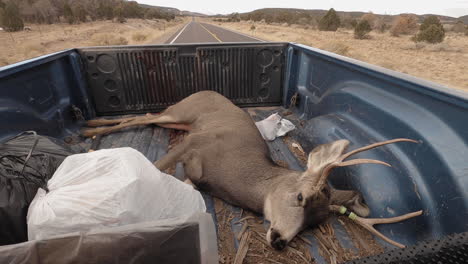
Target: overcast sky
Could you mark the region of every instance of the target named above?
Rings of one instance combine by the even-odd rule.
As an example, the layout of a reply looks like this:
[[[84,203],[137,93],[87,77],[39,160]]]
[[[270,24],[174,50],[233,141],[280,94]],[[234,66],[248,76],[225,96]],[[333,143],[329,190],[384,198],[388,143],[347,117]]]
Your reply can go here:
[[[340,11],[370,11],[381,14],[391,14],[408,13],[425,14],[429,13],[459,17],[459,16],[468,15],[468,0],[392,0],[388,1],[378,0],[286,0],[227,0],[194,0],[190,1],[186,0],[137,0],[138,2],[152,5],[174,7],[183,10],[198,12],[206,14],[226,14],[234,12],[246,12],[261,8],[272,7],[291,8],[314,9],[328,9],[332,7]]]

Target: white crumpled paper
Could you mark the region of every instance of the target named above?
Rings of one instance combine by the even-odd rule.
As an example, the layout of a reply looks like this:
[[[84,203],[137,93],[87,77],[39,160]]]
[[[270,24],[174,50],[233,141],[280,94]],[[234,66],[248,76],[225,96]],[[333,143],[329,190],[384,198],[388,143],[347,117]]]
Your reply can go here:
[[[93,229],[103,227],[110,227],[149,221],[188,216],[201,211],[206,211],[205,203],[200,193],[191,186],[184,183],[171,176],[161,172],[141,153],[131,148],[116,148],[69,156],[62,163],[48,183],[49,192],[39,189],[29,208],[27,220],[29,240],[42,239],[62,234]]]
[[[261,134],[264,139],[270,141],[274,140],[277,137],[283,136],[290,131],[296,129],[293,123],[288,120],[283,118],[277,113],[271,115],[267,118],[261,121],[255,123]]]

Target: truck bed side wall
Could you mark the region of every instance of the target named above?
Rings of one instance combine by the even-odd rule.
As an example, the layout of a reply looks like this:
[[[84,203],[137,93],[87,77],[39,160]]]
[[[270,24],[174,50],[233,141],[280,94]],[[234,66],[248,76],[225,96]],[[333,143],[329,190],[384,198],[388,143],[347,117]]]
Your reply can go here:
[[[367,157],[379,159],[390,163],[393,167],[389,168],[373,165],[361,165],[335,171],[330,181],[339,187],[360,190],[364,195],[374,217],[389,217],[422,209],[424,216],[400,224],[384,225],[379,229],[399,241],[405,241],[410,244],[422,239],[439,238],[444,235],[468,230],[468,127],[466,120],[468,112],[468,98],[467,94],[399,73],[306,46],[293,44],[289,48],[285,82],[284,105],[289,105],[294,94],[298,93],[297,104],[299,115],[306,121],[304,125],[309,134],[304,136],[305,150],[309,151],[313,146],[338,139],[345,138],[351,141],[350,149],[379,141],[395,138],[408,138],[419,140],[420,144],[400,143],[361,154],[356,157]]]
[[[6,67],[0,68],[0,139],[13,135],[26,130],[35,130],[41,134],[57,137],[62,137],[76,130],[78,124],[76,116],[80,113],[74,113],[73,109],[80,109],[81,114],[85,119],[94,117],[94,110],[87,94],[86,83],[81,70],[80,55],[74,50],[69,50],[22,62]]]

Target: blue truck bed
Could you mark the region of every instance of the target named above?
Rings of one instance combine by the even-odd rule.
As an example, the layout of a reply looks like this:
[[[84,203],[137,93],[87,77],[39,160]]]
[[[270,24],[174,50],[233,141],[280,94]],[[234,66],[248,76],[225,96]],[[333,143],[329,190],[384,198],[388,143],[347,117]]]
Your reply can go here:
[[[330,176],[330,184],[341,189],[353,189],[361,192],[371,210],[371,217],[390,217],[422,209],[422,216],[400,223],[379,226],[379,231],[395,240],[412,246],[422,241],[440,239],[452,234],[468,232],[468,124],[465,120],[468,112],[468,95],[442,86],[334,54],[294,43],[227,43],[223,44],[203,44],[86,48],[69,50],[9,66],[0,68],[0,140],[25,130],[35,130],[39,133],[62,139],[71,144],[91,144],[77,135],[85,119],[99,117],[159,111],[196,91],[208,89],[220,92],[251,113],[255,120],[277,111],[294,121],[298,129],[284,139],[278,139],[269,144],[274,159],[285,166],[301,170],[305,164],[290,146],[292,142],[299,143],[306,153],[319,144],[343,138],[351,142],[350,149],[388,139],[405,137],[417,140],[420,144],[400,144],[383,147],[358,156],[382,160],[392,164],[392,168],[364,165],[339,169]],[[313,260],[318,263],[341,262],[389,251],[391,247],[379,240],[374,239],[345,219],[331,218],[330,222],[318,229],[305,232],[295,243],[296,247],[285,253],[292,263]],[[151,160],[155,160],[166,152],[171,140],[171,132],[155,127],[141,127],[111,134],[102,139],[100,148],[131,146],[141,151]],[[220,255],[226,263],[233,261],[239,241],[235,236],[242,230],[242,225],[234,223],[249,213],[206,196],[209,207],[218,223]],[[265,249],[259,241],[246,256],[245,263],[281,259],[280,253]],[[251,224],[252,238],[261,233],[259,215],[241,222]],[[181,168],[176,168],[176,175],[180,175]]]

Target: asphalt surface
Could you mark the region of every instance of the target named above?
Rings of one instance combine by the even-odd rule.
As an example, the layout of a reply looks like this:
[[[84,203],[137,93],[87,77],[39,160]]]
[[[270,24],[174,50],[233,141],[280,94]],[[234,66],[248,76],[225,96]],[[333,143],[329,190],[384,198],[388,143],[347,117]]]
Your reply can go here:
[[[209,43],[232,42],[261,42],[262,40],[252,37],[217,26],[205,23],[191,21],[174,34],[165,42],[166,44],[179,43]]]

